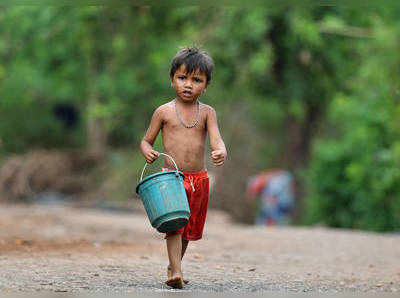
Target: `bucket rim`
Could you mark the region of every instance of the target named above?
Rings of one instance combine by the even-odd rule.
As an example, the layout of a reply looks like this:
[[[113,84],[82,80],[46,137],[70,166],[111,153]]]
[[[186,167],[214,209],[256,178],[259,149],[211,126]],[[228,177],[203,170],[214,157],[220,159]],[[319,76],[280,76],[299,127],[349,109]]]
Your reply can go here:
[[[146,177],[140,181],[138,183],[136,187],[136,192],[139,196],[139,192],[138,191],[140,186],[145,182],[157,176],[166,175],[171,175],[171,174],[175,175],[177,171],[173,170],[169,171],[163,171],[155,173]],[[178,170],[178,174],[182,176],[183,179],[184,177],[184,176],[183,172],[179,171]]]

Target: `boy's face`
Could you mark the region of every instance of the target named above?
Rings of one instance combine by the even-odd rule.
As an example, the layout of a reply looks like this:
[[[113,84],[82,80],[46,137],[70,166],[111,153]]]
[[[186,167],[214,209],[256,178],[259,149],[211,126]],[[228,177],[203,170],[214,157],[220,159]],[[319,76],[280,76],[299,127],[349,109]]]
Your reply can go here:
[[[171,81],[172,86],[175,90],[177,95],[182,101],[187,102],[191,102],[196,100],[206,89],[208,87],[206,74],[203,73],[197,70],[190,74],[187,74],[185,65],[181,65],[176,71]]]

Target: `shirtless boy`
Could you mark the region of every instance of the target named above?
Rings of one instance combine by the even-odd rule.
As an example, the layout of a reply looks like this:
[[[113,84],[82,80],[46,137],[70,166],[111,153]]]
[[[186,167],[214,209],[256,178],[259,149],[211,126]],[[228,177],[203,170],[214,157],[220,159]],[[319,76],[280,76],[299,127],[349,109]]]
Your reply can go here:
[[[211,155],[214,165],[221,166],[225,161],[227,154],[226,148],[219,131],[215,109],[201,102],[197,99],[205,93],[207,88],[210,84],[214,66],[212,58],[205,52],[194,47],[181,49],[172,60],[170,74],[171,86],[176,90],[176,98],[156,109],[152,117],[150,125],[140,145],[141,151],[148,163],[154,162],[160,155],[153,147],[154,142],[160,130],[162,131],[162,140],[165,153],[171,155],[184,175],[184,183],[191,214],[187,225],[176,232],[166,234],[166,241],[169,260],[167,285],[176,288],[182,288],[184,284],[181,266],[181,262],[189,242],[201,239],[205,222],[209,195],[209,180],[205,166],[205,150],[207,132],[210,139]],[[164,170],[174,169],[172,162],[166,158],[164,162]]]

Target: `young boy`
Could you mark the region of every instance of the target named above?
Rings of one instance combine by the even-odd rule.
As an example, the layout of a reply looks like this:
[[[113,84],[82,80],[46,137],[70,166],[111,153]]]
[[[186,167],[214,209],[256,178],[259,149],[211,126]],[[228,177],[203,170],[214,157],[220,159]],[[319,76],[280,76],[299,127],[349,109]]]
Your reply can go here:
[[[176,90],[176,98],[156,109],[152,117],[150,125],[140,145],[142,153],[149,164],[153,162],[161,155],[152,147],[160,129],[162,133],[162,140],[165,153],[171,155],[184,175],[184,183],[191,213],[188,224],[179,230],[166,235],[166,241],[169,260],[167,285],[176,288],[182,288],[184,284],[181,266],[181,262],[189,241],[201,240],[207,211],[209,192],[209,181],[205,167],[205,148],[207,132],[209,134],[210,146],[212,150],[211,155],[214,165],[221,166],[225,161],[227,154],[225,146],[219,131],[215,110],[211,107],[200,102],[198,98],[205,93],[207,88],[210,84],[214,66],[213,61],[209,54],[196,48],[196,47],[181,49],[172,60],[170,74],[171,86]],[[171,161],[165,157],[164,170],[175,169]]]

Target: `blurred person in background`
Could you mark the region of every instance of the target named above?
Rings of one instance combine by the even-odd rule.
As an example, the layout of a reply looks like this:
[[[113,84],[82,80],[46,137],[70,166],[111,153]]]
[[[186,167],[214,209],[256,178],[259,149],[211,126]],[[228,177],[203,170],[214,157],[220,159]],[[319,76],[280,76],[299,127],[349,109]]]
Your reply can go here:
[[[266,226],[277,225],[286,225],[291,223],[291,213],[293,209],[294,201],[294,183],[292,175],[287,171],[276,169],[272,169],[250,177],[247,182],[246,193],[246,197],[249,202],[257,199],[258,210],[255,220],[255,225],[262,225]]]

